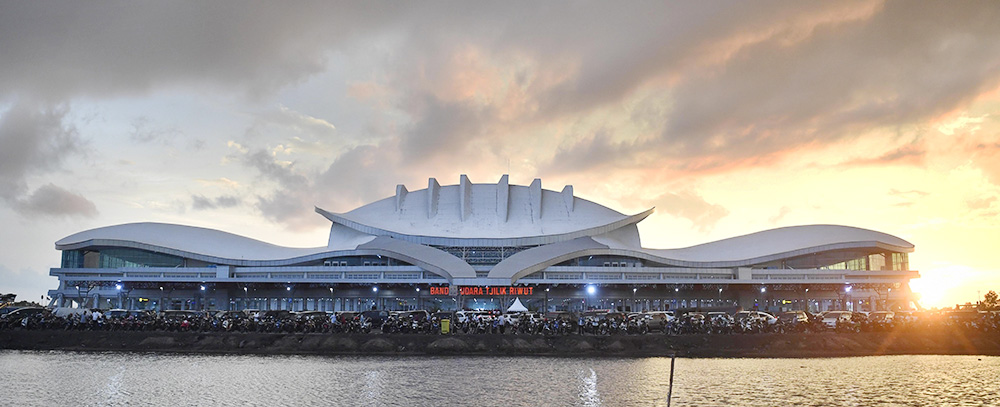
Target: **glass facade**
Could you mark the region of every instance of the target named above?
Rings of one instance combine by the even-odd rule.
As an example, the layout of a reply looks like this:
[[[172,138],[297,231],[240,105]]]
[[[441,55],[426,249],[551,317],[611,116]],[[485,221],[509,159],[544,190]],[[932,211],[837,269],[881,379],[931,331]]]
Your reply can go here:
[[[84,253],[79,250],[62,250],[62,255],[61,268],[84,268]]]
[[[179,257],[156,253],[137,249],[121,248],[112,248],[100,250],[100,255],[99,268],[147,267],[183,267],[183,259]]]
[[[463,247],[433,246],[436,248],[449,253],[461,259],[471,265],[496,265],[501,261],[519,252],[535,246],[507,247]]]
[[[909,270],[908,259],[908,253],[892,253],[892,270],[896,271]]]

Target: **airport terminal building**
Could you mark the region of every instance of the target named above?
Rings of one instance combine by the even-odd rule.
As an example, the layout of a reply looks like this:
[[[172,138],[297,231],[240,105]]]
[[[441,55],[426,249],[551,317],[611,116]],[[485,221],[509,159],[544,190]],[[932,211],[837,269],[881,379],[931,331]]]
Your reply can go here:
[[[442,186],[432,177],[425,189],[411,191],[399,184],[394,195],[341,214],[315,209],[331,222],[328,244],[312,248],[283,247],[217,230],[172,224],[138,223],[102,227],[67,236],[54,244],[62,253],[61,267],[49,271],[60,280],[58,288],[49,291],[54,305],[98,308],[227,310],[264,309],[339,311],[377,309],[402,310],[504,309],[516,298],[533,311],[616,309],[627,311],[686,309],[849,310],[909,309],[913,300],[908,281],[920,275],[909,269],[908,256],[915,246],[889,234],[849,226],[819,225],[783,227],[684,248],[652,249],[642,247],[637,226],[653,209],[629,216],[574,195],[572,185],[557,191],[543,189],[539,178],[527,186],[509,184],[507,174],[494,184],[473,184],[464,174],[456,185]]]

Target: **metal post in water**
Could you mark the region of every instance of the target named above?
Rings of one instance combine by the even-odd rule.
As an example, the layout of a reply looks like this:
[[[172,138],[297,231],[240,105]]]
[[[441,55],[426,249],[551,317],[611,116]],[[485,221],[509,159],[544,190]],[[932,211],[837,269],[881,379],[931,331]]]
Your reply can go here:
[[[672,392],[674,373],[674,368],[676,355],[675,353],[671,355],[671,361],[670,374],[668,392],[667,407],[670,407],[671,403],[672,396]]]

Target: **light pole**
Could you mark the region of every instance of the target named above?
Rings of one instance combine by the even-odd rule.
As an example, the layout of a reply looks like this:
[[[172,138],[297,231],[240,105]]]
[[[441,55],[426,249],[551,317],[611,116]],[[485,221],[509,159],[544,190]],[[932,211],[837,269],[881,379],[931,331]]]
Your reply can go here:
[[[853,311],[854,305],[855,304],[851,303],[850,293],[852,289],[852,285],[846,285],[845,290],[844,288],[845,296],[845,305],[850,303],[852,309],[849,311]],[[847,311],[846,306],[845,306],[845,311],[846,309]]]
[[[636,296],[637,288],[635,287],[633,287],[632,292],[633,293],[632,298],[632,303],[631,310],[629,311],[636,312]]]
[[[118,307],[120,308],[124,308],[124,304],[123,303],[124,301],[122,296],[123,296],[122,290],[123,286],[121,282],[119,281],[115,286],[117,293],[118,301]]]
[[[767,301],[768,303],[766,292],[766,287],[761,287],[760,291],[762,295],[761,297],[762,297],[761,301],[764,305],[764,310],[765,312],[768,310]]]
[[[549,312],[548,303],[548,295],[550,290],[551,289],[547,287],[545,290],[544,299],[544,312]]]

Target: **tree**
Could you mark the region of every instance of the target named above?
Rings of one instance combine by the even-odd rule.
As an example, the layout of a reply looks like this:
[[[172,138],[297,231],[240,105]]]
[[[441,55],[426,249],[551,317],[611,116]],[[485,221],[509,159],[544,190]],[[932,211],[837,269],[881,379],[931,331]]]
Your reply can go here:
[[[987,310],[997,309],[1000,305],[1000,301],[998,301],[998,294],[992,290],[986,293],[982,302],[982,307]]]

